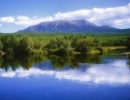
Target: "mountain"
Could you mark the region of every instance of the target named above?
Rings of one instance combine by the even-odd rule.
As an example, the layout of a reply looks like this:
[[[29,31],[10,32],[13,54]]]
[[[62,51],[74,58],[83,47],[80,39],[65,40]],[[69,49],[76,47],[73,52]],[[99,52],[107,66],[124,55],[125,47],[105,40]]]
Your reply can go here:
[[[74,33],[78,32],[79,33],[85,33],[92,32],[90,33],[99,32],[112,32],[119,31],[121,30],[113,27],[107,26],[99,26],[93,23],[87,22],[89,21],[81,20],[58,20],[54,21],[42,22],[36,25],[31,26],[25,29],[19,31],[17,32],[24,33],[28,32],[31,33],[40,33],[44,32],[49,33],[53,32],[68,33],[72,33],[70,32]]]

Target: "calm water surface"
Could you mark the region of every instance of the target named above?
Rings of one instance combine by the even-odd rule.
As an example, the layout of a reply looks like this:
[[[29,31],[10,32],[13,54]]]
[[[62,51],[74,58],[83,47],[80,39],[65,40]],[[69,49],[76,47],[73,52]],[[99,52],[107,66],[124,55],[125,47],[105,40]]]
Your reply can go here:
[[[88,55],[66,56],[47,56],[49,57],[34,55],[32,56],[5,56],[0,58],[0,100],[130,100],[130,65],[129,67],[130,62],[129,57],[121,57],[118,55],[109,55],[105,56],[97,55]]]

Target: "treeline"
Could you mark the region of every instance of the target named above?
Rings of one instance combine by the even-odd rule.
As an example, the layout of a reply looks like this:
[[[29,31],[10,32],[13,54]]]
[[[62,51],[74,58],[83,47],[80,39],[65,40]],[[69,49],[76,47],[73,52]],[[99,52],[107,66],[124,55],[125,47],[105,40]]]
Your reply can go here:
[[[28,54],[39,53],[43,53],[66,54],[75,52],[78,53],[85,54],[90,53],[93,51],[95,51],[99,53],[103,53],[103,47],[116,46],[127,46],[129,49],[130,45],[130,38],[121,36],[105,36],[101,37],[96,35],[96,36],[78,35],[69,34],[69,35],[58,34],[54,35],[54,34],[52,35],[1,35],[0,38],[0,47],[1,53],[4,52],[8,54]]]
[[[44,40],[40,41],[37,41],[37,39],[33,39],[32,36],[24,35],[20,36],[22,35],[2,35],[4,36],[0,36],[0,47],[1,53],[4,52],[2,53],[13,54],[28,54],[41,53],[43,52],[44,42]]]

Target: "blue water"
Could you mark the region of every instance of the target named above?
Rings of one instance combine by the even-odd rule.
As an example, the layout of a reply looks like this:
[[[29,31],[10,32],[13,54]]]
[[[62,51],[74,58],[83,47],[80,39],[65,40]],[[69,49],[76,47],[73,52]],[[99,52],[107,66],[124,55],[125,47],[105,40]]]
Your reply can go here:
[[[130,68],[128,64],[129,60],[126,58],[120,59],[120,57],[116,56],[103,56],[101,60],[101,63],[79,63],[79,66],[73,68],[69,66],[70,65],[66,63],[63,67],[59,68],[54,68],[53,64],[51,60],[45,60],[41,63],[33,64],[32,67],[27,70],[20,66],[15,70],[14,71],[10,65],[6,71],[4,68],[0,68],[0,100],[130,100]]]

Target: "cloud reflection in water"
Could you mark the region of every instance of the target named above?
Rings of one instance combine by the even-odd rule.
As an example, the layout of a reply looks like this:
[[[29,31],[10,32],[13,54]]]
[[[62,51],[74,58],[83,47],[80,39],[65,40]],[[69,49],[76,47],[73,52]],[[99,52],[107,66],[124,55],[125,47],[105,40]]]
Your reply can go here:
[[[88,82],[98,83],[103,84],[101,83],[116,84],[130,84],[130,71],[128,65],[127,66],[126,61],[121,60],[117,60],[107,64],[93,64],[89,66],[91,67],[86,67],[84,71],[78,68],[74,69],[64,70],[60,71],[54,70],[43,70],[36,68],[35,67],[28,70],[23,70],[25,69],[20,68],[15,71],[9,70],[11,71],[7,71],[7,72],[1,69],[0,70],[0,77],[11,77],[9,78],[17,77],[21,78],[33,76],[33,77],[37,76],[44,77],[45,75],[52,76],[56,78],[61,80],[64,79],[72,81],[76,81],[85,83]]]

